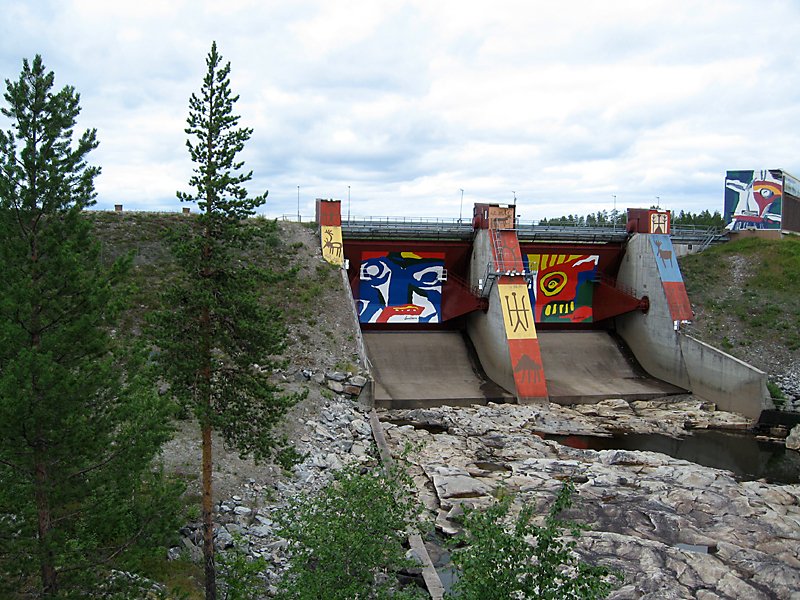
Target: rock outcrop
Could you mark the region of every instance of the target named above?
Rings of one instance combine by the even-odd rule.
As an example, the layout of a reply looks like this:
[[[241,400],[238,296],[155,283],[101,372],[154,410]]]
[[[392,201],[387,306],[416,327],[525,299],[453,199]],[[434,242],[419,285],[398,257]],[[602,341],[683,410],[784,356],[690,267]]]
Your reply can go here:
[[[610,401],[578,407],[500,405],[387,412],[382,417],[410,425],[385,424],[387,441],[397,451],[409,441],[422,447],[410,457],[410,468],[420,490],[420,500],[430,510],[439,530],[448,534],[458,530],[457,516],[465,506],[478,507],[493,503],[493,496],[501,487],[515,494],[515,504],[534,503],[543,515],[565,479],[570,478],[577,484],[575,507],[566,515],[590,526],[577,547],[584,558],[623,571],[626,580],[610,597],[615,599],[716,598],[800,598],[800,485],[774,485],[758,481],[738,482],[732,474],[653,452],[610,450],[595,451],[572,448],[540,437],[543,432],[608,434],[614,431],[654,432],[675,435],[697,427],[747,428],[744,418],[714,411],[712,406],[690,400],[679,404]]]

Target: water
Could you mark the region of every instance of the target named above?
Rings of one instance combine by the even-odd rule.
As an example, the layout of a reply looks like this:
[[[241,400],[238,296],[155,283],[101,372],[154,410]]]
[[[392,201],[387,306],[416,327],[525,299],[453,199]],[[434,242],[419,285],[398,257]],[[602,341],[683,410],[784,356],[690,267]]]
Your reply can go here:
[[[653,451],[705,466],[732,471],[740,481],[763,479],[771,483],[788,484],[800,483],[800,453],[787,449],[781,444],[759,441],[751,434],[713,431],[698,431],[679,439],[655,434],[621,434],[610,437],[547,435],[543,437],[574,448],[599,450],[611,449]]]

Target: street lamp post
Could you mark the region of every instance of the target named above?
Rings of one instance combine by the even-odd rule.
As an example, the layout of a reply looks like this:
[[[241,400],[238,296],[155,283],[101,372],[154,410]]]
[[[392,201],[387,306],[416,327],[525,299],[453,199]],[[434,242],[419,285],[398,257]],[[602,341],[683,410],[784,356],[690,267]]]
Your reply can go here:
[[[298,222],[301,222],[300,209],[300,187],[298,184],[297,189],[297,212]]]
[[[461,223],[462,222],[463,204],[464,188],[460,189],[461,195],[461,199],[459,215],[459,221],[457,222]]]

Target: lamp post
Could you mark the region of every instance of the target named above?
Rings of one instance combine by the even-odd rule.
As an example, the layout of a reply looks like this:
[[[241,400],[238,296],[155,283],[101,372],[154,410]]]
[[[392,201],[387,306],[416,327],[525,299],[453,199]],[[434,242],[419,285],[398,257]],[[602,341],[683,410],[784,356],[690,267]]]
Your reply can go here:
[[[617,220],[616,201],[616,194],[612,195],[613,200],[612,221],[613,228],[616,229]]]
[[[300,211],[300,187],[298,184],[297,189],[297,212],[298,222],[301,222]]]
[[[462,188],[460,189],[461,195],[461,199],[459,215],[459,221],[457,222],[462,223],[463,203],[464,189]]]
[[[350,218],[350,193],[351,187],[352,186],[348,185],[348,203],[347,220],[349,224]]]

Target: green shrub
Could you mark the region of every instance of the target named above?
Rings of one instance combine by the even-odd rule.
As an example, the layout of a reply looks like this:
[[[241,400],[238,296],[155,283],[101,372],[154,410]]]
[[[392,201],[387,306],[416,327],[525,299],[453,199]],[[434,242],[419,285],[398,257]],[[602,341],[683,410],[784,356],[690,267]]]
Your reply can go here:
[[[572,505],[573,484],[567,481],[562,487],[542,526],[533,525],[535,506],[525,505],[512,526],[505,525],[513,497],[507,495],[485,510],[467,510],[464,520],[464,547],[454,549],[451,556],[458,573],[458,578],[449,597],[470,600],[544,599],[548,600],[605,598],[615,586],[611,583],[612,579],[621,580],[620,575],[604,567],[590,565],[579,560],[574,550],[582,527],[574,522],[558,519],[559,513]],[[573,537],[567,541],[562,537],[565,531]]]
[[[267,582],[263,574],[269,566],[264,558],[250,558],[245,550],[247,542],[239,535],[234,535],[234,547],[218,554],[217,563],[221,582],[220,589],[222,600],[257,600],[264,597],[268,590]]]
[[[278,515],[279,534],[289,541],[290,560],[288,569],[280,585],[279,598],[297,600],[350,600],[362,598],[422,598],[418,589],[400,589],[396,574],[400,569],[415,566],[405,556],[403,545],[408,531],[418,514],[416,503],[411,500],[411,481],[397,468],[387,475],[380,469],[368,470],[359,466],[350,466],[342,470],[331,483],[316,495],[305,495],[296,499]]]

